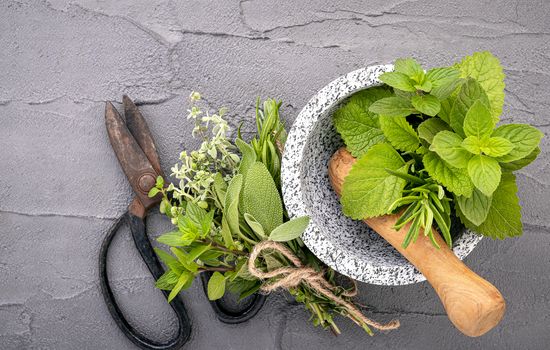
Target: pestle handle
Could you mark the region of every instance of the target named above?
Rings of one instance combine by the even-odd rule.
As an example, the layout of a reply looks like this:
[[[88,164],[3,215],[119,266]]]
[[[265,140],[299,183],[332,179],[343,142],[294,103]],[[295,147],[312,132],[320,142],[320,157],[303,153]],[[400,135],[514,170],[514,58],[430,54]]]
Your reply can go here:
[[[410,245],[405,249],[401,246],[410,225],[407,225],[397,232],[393,227],[399,215],[386,215],[363,220],[368,225],[385,239],[422,273],[435,290],[442,302],[450,320],[461,332],[468,336],[474,337],[482,335],[497,325],[503,317],[506,307],[505,302],[500,292],[490,283],[469,269],[461,260],[457,258],[438,233],[434,229],[434,235],[441,249],[437,249],[431,243],[428,237],[420,234],[416,242]],[[344,180],[356,159],[344,148],[340,148],[332,157],[329,163],[329,176],[333,187],[337,194],[340,195]]]

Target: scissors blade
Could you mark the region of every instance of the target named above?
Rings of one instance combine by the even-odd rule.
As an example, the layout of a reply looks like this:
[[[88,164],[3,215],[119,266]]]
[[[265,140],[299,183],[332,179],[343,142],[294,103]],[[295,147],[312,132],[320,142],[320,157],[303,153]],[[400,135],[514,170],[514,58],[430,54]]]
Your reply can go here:
[[[129,130],[143,151],[156,172],[160,175],[164,176],[160,165],[160,159],[150,130],[144,118],[139,110],[132,100],[126,95],[123,96],[124,113],[126,120],[126,124]]]
[[[128,129],[126,124],[112,103],[106,102],[105,120],[110,142],[123,170],[127,177],[136,195],[146,210],[160,201],[160,197],[148,198],[148,191],[155,185],[156,179],[158,174],[139,145],[134,137]]]

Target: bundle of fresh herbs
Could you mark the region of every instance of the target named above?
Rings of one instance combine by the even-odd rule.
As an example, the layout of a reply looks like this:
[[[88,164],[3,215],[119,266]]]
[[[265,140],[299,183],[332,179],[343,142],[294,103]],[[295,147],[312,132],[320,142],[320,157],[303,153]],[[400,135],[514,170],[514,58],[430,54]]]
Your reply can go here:
[[[250,143],[243,140],[239,132],[235,143],[228,138],[229,126],[224,119],[225,109],[213,114],[203,111],[199,106],[201,98],[198,93],[192,93],[191,98],[193,105],[187,117],[195,122],[193,136],[202,138],[203,142],[198,150],[180,153],[180,162],[172,168],[172,174],[180,183],[165,185],[163,179],[159,177],[156,186],[149,192],[150,197],[162,192],[163,198],[159,210],[171,219],[172,223],[177,226],[175,230],[159,237],[158,241],[170,247],[170,253],[157,248],[156,253],[168,268],[167,272],[156,282],[157,288],[170,291],[169,302],[181,291],[190,287],[198,274],[205,271],[212,272],[207,288],[209,300],[220,299],[226,291],[237,293],[242,299],[268,286],[274,286],[279,275],[263,280],[249,271],[250,256],[258,244],[267,242],[282,244],[283,248],[270,250],[252,261],[252,268],[264,275],[284,267],[294,267],[298,264],[316,275],[314,283],[297,280],[285,284],[289,292],[311,312],[313,324],[332,329],[336,334],[340,332],[332,317],[336,314],[346,316],[372,334],[369,324],[379,328],[378,324],[363,317],[350,300],[356,285],[345,287],[337,283],[335,272],[321,263],[304,245],[299,237],[308,226],[309,217],[302,217],[289,220],[282,203],[280,191],[280,160],[286,132],[279,116],[280,103],[271,99],[264,101],[262,110],[258,100],[256,110],[257,133]]]
[[[401,213],[394,228],[399,229],[410,223],[410,228],[402,244],[405,248],[419,236],[421,229],[432,239],[433,244],[438,247],[430,228],[434,225],[441,233],[447,244],[451,246],[451,215],[455,213],[465,226],[482,235],[499,239],[522,235],[521,211],[516,192],[517,188],[513,172],[531,163],[540,152],[538,145],[544,133],[527,124],[509,124],[497,126],[504,102],[504,73],[498,59],[488,52],[478,52],[449,67],[434,68],[426,71],[412,58],[396,60],[393,72],[383,73],[379,78],[385,85],[368,89],[355,94],[334,114],[334,124],[352,155],[358,159],[343,183],[341,202],[345,214],[354,219],[363,219],[393,213]]]

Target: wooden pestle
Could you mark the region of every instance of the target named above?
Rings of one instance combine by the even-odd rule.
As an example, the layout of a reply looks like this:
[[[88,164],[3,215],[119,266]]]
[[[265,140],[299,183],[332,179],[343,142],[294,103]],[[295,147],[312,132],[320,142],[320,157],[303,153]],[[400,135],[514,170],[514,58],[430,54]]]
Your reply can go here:
[[[428,237],[421,233],[416,242],[410,244],[405,250],[401,245],[410,225],[406,225],[398,231],[394,231],[393,227],[398,217],[397,215],[386,215],[363,220],[368,225],[385,239],[422,273],[433,287],[440,298],[451,321],[461,332],[468,336],[475,337],[482,335],[497,325],[503,317],[506,307],[505,302],[500,292],[490,283],[473,272],[459,259],[453,253],[438,233],[434,229],[434,235],[441,249],[434,248]],[[340,148],[332,157],[329,163],[329,175],[333,188],[340,196],[344,180],[356,159],[344,148]]]

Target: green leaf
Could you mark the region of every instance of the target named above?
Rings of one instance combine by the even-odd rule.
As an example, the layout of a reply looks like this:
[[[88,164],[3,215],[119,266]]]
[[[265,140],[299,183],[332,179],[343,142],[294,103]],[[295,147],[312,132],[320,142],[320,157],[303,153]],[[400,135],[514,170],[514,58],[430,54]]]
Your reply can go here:
[[[262,225],[250,214],[245,212],[244,217],[246,222],[256,235],[262,238],[267,238],[267,236],[264,231]]]
[[[241,139],[236,139],[235,142],[236,145],[239,149],[242,155],[240,165],[239,163],[238,173],[245,176],[251,166],[256,162],[257,158],[256,153],[253,147]]]
[[[464,120],[468,111],[473,104],[479,99],[485,106],[489,106],[489,100],[483,89],[477,81],[470,78],[462,85],[457,96],[454,100],[452,108],[449,117],[449,123],[455,132],[464,137],[465,135],[463,130]]]
[[[156,248],[154,248],[154,250],[159,259],[171,270],[176,271],[174,272],[180,273],[183,271],[183,267],[176,258],[171,255],[168,253],[160,249]]]
[[[528,156],[537,148],[544,134],[536,128],[526,124],[507,124],[499,127],[494,131],[492,136],[497,137],[503,137],[512,143],[514,147],[508,154],[502,156],[497,159],[500,162],[511,162]]]
[[[476,100],[469,109],[464,119],[463,129],[466,136],[475,136],[481,139],[490,136],[493,131],[495,124],[492,118],[489,110],[480,100]]]
[[[228,186],[225,198],[224,213],[223,217],[227,223],[227,227],[232,234],[236,235],[240,232],[239,223],[239,203],[241,190],[243,186],[243,181],[244,175],[238,174],[233,177],[230,182]]]
[[[435,152],[445,161],[455,168],[466,168],[472,155],[462,147],[462,138],[458,134],[448,131],[441,131],[433,138],[430,150]]]
[[[394,64],[394,71],[405,74],[405,75],[414,80],[418,83],[422,82],[425,74],[421,66],[412,58],[407,58],[403,59],[397,59]]]
[[[198,206],[196,203],[189,201],[186,206],[185,211],[187,217],[194,223],[197,228],[200,228],[202,220],[203,221],[204,221],[208,214],[205,210]]]
[[[488,196],[491,196],[498,186],[501,178],[501,169],[498,162],[494,159],[483,155],[474,155],[468,163],[468,173],[475,187]]]
[[[480,147],[481,151],[485,154],[492,157],[500,157],[505,155],[509,153],[514,149],[514,145],[506,139],[502,137],[492,137],[483,139]]]
[[[517,196],[517,188],[514,175],[510,173],[504,173],[498,187],[493,194],[491,206],[485,220],[481,225],[477,226],[468,220],[458,207],[458,213],[462,222],[469,228],[480,234],[493,238],[503,239],[509,237],[522,236],[521,208]]]
[[[223,178],[222,174],[218,172],[218,173],[215,174],[214,179],[214,183],[213,187],[215,195],[217,200],[218,206],[218,208],[223,209],[227,188],[227,184]]]
[[[401,171],[405,164],[403,160],[396,150],[388,144],[379,144],[374,146],[354,164],[349,174],[344,181],[341,200],[343,211],[346,215],[354,219],[362,219],[386,214],[389,207],[394,201],[401,197],[401,193],[406,183],[404,179],[389,174],[386,169]]]
[[[247,179],[243,187],[243,206],[244,212],[248,213],[254,217],[261,225],[268,235],[272,230],[283,222],[283,213],[282,202],[278,191],[274,181],[269,172],[263,163],[257,162],[251,166],[247,175]]]
[[[214,208],[212,210],[202,217],[200,223],[201,233],[202,231],[201,237],[205,237],[211,231],[212,227],[213,220],[215,212]]]
[[[499,60],[488,51],[474,53],[472,56],[466,56],[458,65],[462,78],[470,77],[476,79],[484,90],[488,98],[489,104],[491,108],[491,113],[496,122],[498,122],[498,117],[502,114],[502,110],[504,102],[504,91],[505,85],[504,81],[505,75]]]
[[[193,261],[199,258],[204,253],[211,249],[211,246],[208,244],[199,244],[190,250],[187,257],[188,261]]]
[[[417,130],[420,138],[426,141],[431,144],[436,134],[444,130],[451,131],[449,125],[440,118],[428,118],[419,125]]]
[[[416,95],[412,97],[411,102],[415,109],[420,112],[429,116],[435,116],[440,111],[441,105],[439,100],[437,97],[430,95]]]
[[[416,90],[414,84],[408,76],[402,73],[398,72],[384,72],[379,78],[382,82],[396,89],[411,92],[415,92]]]
[[[186,246],[190,244],[194,239],[189,238],[191,237],[184,238],[182,233],[179,231],[172,231],[162,235],[157,238],[157,241],[163,244],[165,244],[172,247],[177,247]]]
[[[410,101],[404,98],[395,96],[396,97],[388,97],[380,99],[375,102],[369,107],[369,111],[376,114],[389,116],[400,117],[405,117],[415,112],[416,112]]]
[[[529,154],[529,155],[524,158],[510,162],[504,163],[500,163],[502,170],[510,172],[518,170],[528,165],[535,160],[540,153],[541,149],[538,147]]]
[[[188,272],[184,271],[185,272],[182,272],[176,284],[169,295],[167,300],[170,302],[174,299],[185,286],[187,284],[193,279],[194,275]]]
[[[309,225],[310,219],[307,215],[303,217],[295,218],[282,224],[273,230],[268,239],[279,242],[287,242],[300,237],[307,227]]]
[[[432,88],[430,94],[436,97],[441,100],[447,98],[457,87],[461,80],[459,79],[460,75],[460,71],[458,69],[451,67],[444,67],[440,68],[434,68],[429,70],[426,75],[426,79],[432,83]]]
[[[480,190],[474,189],[471,196],[469,198],[464,196],[457,196],[456,199],[458,205],[461,211],[468,220],[477,226],[482,224],[486,219],[490,209],[492,200],[492,197],[484,195]]]
[[[456,79],[450,83],[436,87],[435,87],[430,91],[430,95],[432,95],[438,98],[442,103],[442,110],[444,109],[443,105],[443,101],[449,99],[449,97],[453,95],[458,88],[463,84],[465,80],[463,79]],[[450,107],[449,110],[450,112]]]
[[[234,241],[232,237],[231,229],[229,228],[229,224],[228,224],[226,215],[222,216],[221,234],[225,247],[228,248],[234,246]]]
[[[156,182],[155,186],[159,188],[162,188],[164,184],[164,180],[162,176],[159,175],[158,177],[157,175]]]
[[[431,177],[444,186],[450,191],[458,195],[468,197],[472,195],[473,185],[467,173],[467,169],[461,169],[453,167],[444,161],[434,152],[429,152],[424,155],[422,160],[426,170]]]
[[[153,187],[149,190],[148,195],[148,197],[152,198],[153,197],[157,195],[160,191],[159,188],[155,187]]]
[[[198,264],[197,264],[189,258],[189,255],[180,249],[173,247],[170,248],[171,251],[176,257],[182,266],[187,270],[194,273],[197,272],[198,268]]]
[[[164,273],[155,283],[156,288],[163,290],[172,290],[178,281],[180,275],[175,272],[171,270],[169,270]]]
[[[353,95],[348,102],[334,113],[334,124],[337,130],[346,144],[347,148],[354,157],[359,157],[363,154],[373,145],[384,141],[384,136],[379,126],[377,115],[369,111],[371,104],[384,97],[391,96],[391,92],[387,89],[380,87],[376,87],[361,91]]]
[[[420,140],[419,140],[418,136],[411,125],[407,121],[405,117],[396,117],[380,116],[380,126],[385,136],[392,145],[399,150],[407,152],[407,151],[412,152],[418,148]]]
[[[432,86],[431,82],[424,79],[424,81],[420,84],[415,84],[414,87],[418,90],[420,90],[426,92],[430,92],[432,88]]]
[[[438,115],[443,121],[450,125],[450,117],[452,109],[453,106],[456,100],[456,97],[449,97],[445,99],[440,101],[441,105],[441,107],[440,111]]]
[[[481,154],[481,140],[476,136],[470,136],[468,137],[462,141],[462,147],[472,154]]]
[[[212,275],[208,281],[207,290],[208,299],[212,301],[215,300],[220,299],[225,293],[226,282],[226,278],[221,273],[216,271]]]

